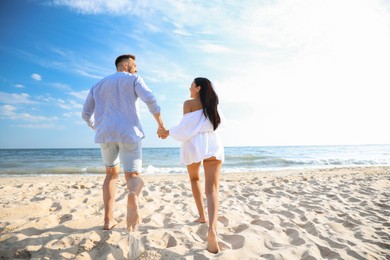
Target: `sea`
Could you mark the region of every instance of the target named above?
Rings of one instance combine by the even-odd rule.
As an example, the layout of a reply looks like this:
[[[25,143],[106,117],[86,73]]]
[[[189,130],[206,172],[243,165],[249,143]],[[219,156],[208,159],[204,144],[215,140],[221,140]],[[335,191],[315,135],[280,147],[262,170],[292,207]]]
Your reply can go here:
[[[222,168],[222,173],[237,172],[252,172],[275,171],[285,169],[297,169],[360,166],[390,166],[390,145],[337,145],[333,146],[267,146],[225,147],[225,161]],[[0,149],[0,177],[18,176],[57,175],[99,175],[105,173],[99,148],[89,148],[87,149]],[[175,174],[181,174],[186,173],[186,167],[180,164],[180,148],[143,148],[143,163],[142,174],[146,175]]]

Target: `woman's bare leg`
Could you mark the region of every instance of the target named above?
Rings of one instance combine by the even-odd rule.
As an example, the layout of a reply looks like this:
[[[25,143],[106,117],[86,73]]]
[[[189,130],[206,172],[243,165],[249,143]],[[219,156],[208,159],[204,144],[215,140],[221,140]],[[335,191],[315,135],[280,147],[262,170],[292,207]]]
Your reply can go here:
[[[207,248],[209,252],[214,253],[219,253],[219,248],[217,238],[217,231],[216,233],[218,216],[219,203],[218,199],[219,177],[222,165],[222,162],[214,157],[212,157],[203,161],[204,166],[205,178],[205,190],[207,201],[207,205],[209,221],[208,236],[208,243]]]
[[[115,199],[116,189],[117,182],[120,171],[120,167],[118,164],[117,166],[111,167],[106,167],[106,176],[103,185],[103,190],[104,212],[104,224],[103,228],[104,230],[108,230],[112,228],[117,224],[113,216],[113,211]]]
[[[202,191],[201,193],[200,179],[199,172],[201,163],[199,162],[200,163],[195,163],[188,165],[187,166],[187,171],[188,169],[191,185],[191,187],[193,195],[199,214],[199,218],[195,220],[196,222],[205,223],[206,221],[205,213],[204,209]]]

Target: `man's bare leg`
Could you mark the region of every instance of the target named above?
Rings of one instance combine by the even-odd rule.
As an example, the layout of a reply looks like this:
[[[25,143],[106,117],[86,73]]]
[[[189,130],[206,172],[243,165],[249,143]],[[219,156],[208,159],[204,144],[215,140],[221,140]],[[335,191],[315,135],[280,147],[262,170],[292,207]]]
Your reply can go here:
[[[117,180],[120,172],[120,167],[118,164],[117,166],[111,167],[106,167],[106,176],[103,185],[103,190],[104,212],[104,224],[103,229],[106,230],[112,229],[117,223],[114,219],[113,215],[113,211],[115,199],[116,189]]]
[[[125,176],[127,184],[128,189],[129,191],[127,205],[127,230],[130,232],[134,231],[136,226],[140,223],[140,217],[139,210],[138,197],[144,185],[143,179],[140,177],[138,172],[125,172]]]

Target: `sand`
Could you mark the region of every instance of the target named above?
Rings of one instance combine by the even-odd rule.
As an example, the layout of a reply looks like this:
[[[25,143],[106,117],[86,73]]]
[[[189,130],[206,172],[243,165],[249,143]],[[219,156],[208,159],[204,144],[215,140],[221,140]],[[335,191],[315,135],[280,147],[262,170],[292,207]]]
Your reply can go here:
[[[215,255],[205,250],[206,246],[207,225],[191,222],[198,216],[190,188],[190,184],[186,175],[144,176],[146,185],[140,198],[142,222],[137,231],[129,235],[126,229],[126,187],[122,176],[118,183],[117,199],[114,212],[118,225],[108,231],[102,230],[103,220],[103,211],[101,187],[104,176],[68,176],[8,177],[0,178],[0,259],[157,259],[390,259],[390,167],[357,167],[347,168],[312,169],[253,173],[230,173],[221,175],[219,196],[220,202],[218,233],[221,252]]]

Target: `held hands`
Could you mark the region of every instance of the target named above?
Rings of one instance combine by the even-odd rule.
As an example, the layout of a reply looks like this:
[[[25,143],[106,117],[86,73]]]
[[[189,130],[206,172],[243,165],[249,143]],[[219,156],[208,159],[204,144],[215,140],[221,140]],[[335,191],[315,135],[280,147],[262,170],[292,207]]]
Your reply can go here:
[[[157,131],[157,134],[159,138],[165,139],[167,138],[169,134],[169,130],[167,130],[163,127],[159,127]]]

